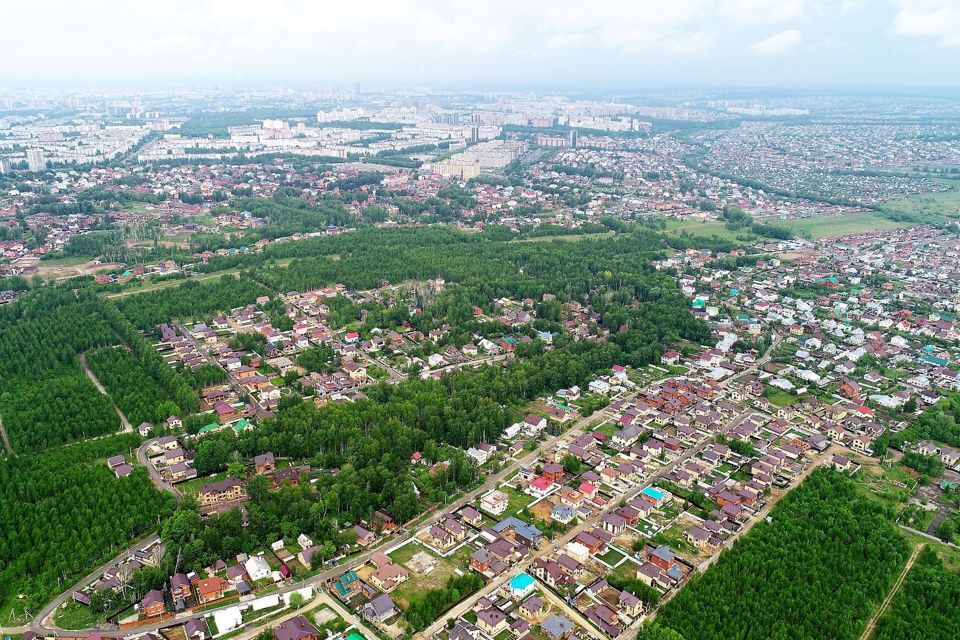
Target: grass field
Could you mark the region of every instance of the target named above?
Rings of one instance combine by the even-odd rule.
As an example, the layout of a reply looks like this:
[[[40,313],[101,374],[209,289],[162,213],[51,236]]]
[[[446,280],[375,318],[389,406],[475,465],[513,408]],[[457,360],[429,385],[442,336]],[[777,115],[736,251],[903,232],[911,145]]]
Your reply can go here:
[[[621,553],[614,548],[610,548],[605,554],[596,557],[610,566],[614,566],[624,558],[624,554]]]
[[[408,561],[419,551],[423,549],[420,545],[413,543],[409,543],[389,553],[388,555],[396,564],[404,564]]]
[[[58,608],[54,618],[55,623],[61,628],[70,630],[91,628],[102,622],[101,618],[92,612],[90,608],[69,600],[64,608]]]
[[[130,212],[141,214],[150,211],[156,211],[158,206],[149,203],[136,201],[130,201],[123,204],[123,209]]]
[[[759,237],[743,230],[732,231],[726,228],[726,223],[715,220],[683,220],[669,219],[666,224],[666,233],[679,234],[682,230],[697,236],[708,237],[715,236],[733,242],[745,242],[739,238],[748,238],[747,242],[756,241]]]
[[[208,483],[222,480],[226,478],[226,471],[212,476],[199,477],[195,479],[184,482],[178,485],[178,489],[186,496],[196,496],[198,493],[201,486]]]
[[[610,237],[616,234],[612,231],[607,232],[585,234],[587,233],[573,233],[565,235],[543,236],[520,238],[513,240],[513,242],[541,242],[554,240],[567,241],[579,241],[587,239],[597,239]]]
[[[240,269],[234,268],[186,278],[181,278],[165,280],[151,284],[146,284],[142,286],[126,289],[122,291],[113,293],[107,295],[108,298],[116,298],[154,291],[167,288],[179,286],[188,281],[204,281],[217,279],[225,275],[239,275]]]
[[[44,260],[40,262],[40,265],[51,266],[49,267],[60,266],[76,266],[85,264],[96,256],[69,256],[67,257]]]
[[[807,218],[775,221],[776,225],[789,228],[796,234],[803,236],[808,236],[814,239],[828,238],[870,231],[890,230],[914,226],[910,223],[894,221],[889,219],[878,213],[871,212],[867,213],[852,213],[837,215],[824,215]]]
[[[836,237],[856,233],[881,230],[891,230],[912,226],[912,223],[894,221],[879,213],[870,212],[833,215],[825,215],[799,219],[781,220],[760,220],[776,226],[788,228],[798,235],[815,239]],[[722,221],[667,220],[666,232],[676,234],[683,231],[699,236],[709,237],[714,235],[722,239],[734,242],[753,242],[761,239],[743,230],[730,231]],[[957,205],[960,206],[960,194],[932,194],[938,196],[957,196],[958,200]],[[911,206],[918,206],[914,202]]]
[[[779,406],[790,406],[800,399],[799,397],[786,391],[772,388],[765,390],[764,396],[773,404]]]
[[[428,574],[420,574],[412,572],[409,579],[391,592],[391,597],[403,607],[408,607],[411,602],[423,597],[427,591],[444,587],[449,579],[454,576],[454,565],[450,560],[434,557],[436,563],[433,570]],[[414,546],[416,551],[424,551],[422,547],[411,545],[407,546]]]
[[[938,193],[929,193],[913,195],[902,199],[894,200],[884,203],[884,207],[891,211],[923,216],[928,216],[934,219],[951,218],[960,218],[960,181],[942,181],[952,185],[954,190]]]
[[[508,487],[501,487],[501,490],[509,496],[508,509],[499,517],[502,519],[512,515],[516,516],[533,501],[532,496],[527,495],[515,489]]]
[[[951,547],[941,542],[935,541],[910,531],[905,530],[901,528],[899,533],[911,544],[923,543],[935,550],[937,554],[949,570],[956,573],[960,572],[960,548],[955,547]]]
[[[875,459],[862,457],[854,460],[862,465],[860,470],[855,477],[859,486],[861,494],[871,499],[876,500],[889,507],[898,514],[902,511],[917,482],[899,467],[881,467]]]

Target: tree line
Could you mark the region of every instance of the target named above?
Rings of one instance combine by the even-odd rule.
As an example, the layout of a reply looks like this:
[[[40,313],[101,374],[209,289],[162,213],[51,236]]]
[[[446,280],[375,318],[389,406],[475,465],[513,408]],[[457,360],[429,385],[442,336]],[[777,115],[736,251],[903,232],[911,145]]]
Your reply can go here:
[[[661,609],[656,622],[689,638],[720,640],[760,637],[772,639],[816,638],[826,640],[853,640],[859,637],[870,614],[886,594],[908,556],[908,547],[893,524],[890,509],[859,497],[853,479],[827,469],[818,469],[799,487],[782,500],[771,513],[771,522],[760,522],[704,574],[696,576]]]
[[[27,594],[25,606],[34,613],[66,585],[88,571],[93,565],[118,552],[133,540],[157,527],[157,519],[172,512],[174,502],[172,496],[156,491],[144,469],[138,468],[129,476],[117,479],[104,462],[105,457],[118,454],[130,454],[140,441],[136,434],[123,434],[100,440],[82,443],[33,456],[14,456],[0,464],[0,542],[0,604],[20,594]]]

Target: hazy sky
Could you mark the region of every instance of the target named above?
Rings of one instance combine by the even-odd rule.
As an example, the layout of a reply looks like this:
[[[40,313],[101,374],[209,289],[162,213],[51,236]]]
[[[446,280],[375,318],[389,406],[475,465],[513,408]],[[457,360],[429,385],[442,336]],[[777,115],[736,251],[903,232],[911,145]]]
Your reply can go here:
[[[5,2],[2,79],[26,81],[117,79],[274,79],[282,81],[415,83],[574,87],[579,86],[713,86],[844,87],[960,86],[960,0],[291,0],[41,0]]]

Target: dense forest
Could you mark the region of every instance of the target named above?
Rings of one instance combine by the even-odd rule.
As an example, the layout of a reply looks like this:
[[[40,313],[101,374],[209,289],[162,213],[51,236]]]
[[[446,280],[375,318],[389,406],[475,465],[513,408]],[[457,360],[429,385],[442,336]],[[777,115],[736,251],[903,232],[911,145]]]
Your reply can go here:
[[[0,415],[16,452],[23,453],[41,450],[83,438],[102,435],[117,430],[119,422],[110,399],[100,394],[83,373],[79,356],[89,352],[88,363],[128,417],[136,423],[164,419],[170,415],[197,412],[200,400],[191,385],[194,380],[180,375],[165,363],[153,346],[110,301],[84,289],[73,291],[52,287],[43,287],[34,290],[0,311]],[[211,304],[208,289],[202,289],[193,304]],[[217,291],[226,296],[236,293],[225,281]],[[103,348],[119,344],[125,346],[123,350]],[[141,294],[149,302],[150,294]]]
[[[123,345],[128,349],[131,356],[129,366],[138,368],[141,375],[151,377],[175,406],[169,406],[158,412],[174,411],[178,408],[187,413],[195,413],[200,409],[199,397],[191,384],[195,379],[187,379],[179,374],[167,364],[154,347],[109,300],[103,299],[100,305],[100,312],[114,330]],[[204,373],[203,378],[213,378],[209,373]],[[163,418],[169,417],[170,413],[166,413]]]
[[[137,435],[125,434],[62,448],[55,451],[27,457],[10,457],[0,465],[0,561],[0,604],[21,593],[28,596],[23,605],[35,612],[65,585],[87,571],[96,563],[117,552],[134,539],[156,529],[157,517],[169,514],[173,507],[173,497],[156,491],[142,467],[126,478],[117,479],[105,464],[105,458],[117,454],[129,454],[139,442]]]
[[[91,369],[127,418],[134,426],[144,422],[158,423],[172,415],[180,415],[184,413],[169,397],[157,381],[143,371],[134,355],[125,349],[118,347],[108,347],[86,353],[86,359]]]
[[[82,372],[64,372],[39,381],[23,382],[13,391],[0,393],[0,414],[14,450],[20,454],[43,450],[80,439],[98,436],[116,431],[120,428],[120,421],[109,398],[99,393]]]
[[[265,226],[259,228],[257,232],[261,237],[274,238],[326,229],[331,226],[345,226],[355,223],[356,219],[346,210],[339,198],[333,197],[322,199],[314,205],[300,198],[279,193],[269,199],[255,198],[238,199],[232,205],[236,210],[249,211],[254,217],[265,219]]]
[[[658,362],[660,353],[680,337],[700,343],[710,336],[706,326],[689,313],[687,302],[670,276],[653,270],[649,260],[663,249],[659,235],[645,230],[617,237],[571,243],[515,243],[489,240],[482,235],[471,235],[440,228],[434,229],[363,230],[352,234],[349,243],[337,236],[268,248],[268,256],[295,258],[286,268],[264,266],[253,269],[255,280],[277,291],[306,290],[336,282],[359,289],[376,287],[385,281],[394,282],[442,277],[457,284],[455,292],[448,297],[438,321],[454,324],[470,321],[472,305],[489,308],[491,301],[500,297],[541,299],[546,292],[555,295],[560,302],[575,301],[590,305],[602,315],[601,324],[613,332],[611,340],[621,348],[625,364],[639,365]]]
[[[877,623],[875,640],[940,640],[950,638],[960,638],[960,575],[947,570],[934,550],[928,546],[920,555],[887,610]]]
[[[268,295],[268,291],[258,284],[247,279],[225,275],[213,282],[188,281],[178,286],[166,288],[117,299],[117,307],[139,330],[154,331],[157,325],[167,322],[174,318],[196,317],[252,303],[261,295]]]
[[[77,355],[81,351],[115,342],[114,334],[109,325],[98,313],[98,301],[90,294],[78,295],[46,287],[26,294],[15,303],[0,308],[0,414],[15,451],[22,453],[41,450],[81,438],[100,435],[119,429],[119,421],[108,399],[100,395],[83,373]]]
[[[819,468],[798,488],[782,500],[771,513],[772,522],[759,522],[752,530],[704,574],[696,577],[660,610],[656,623],[698,640],[729,640],[755,637],[776,640],[815,638],[822,640],[856,640],[870,615],[886,594],[908,555],[907,545],[892,523],[892,515],[878,504],[860,497],[852,480],[844,475]]]

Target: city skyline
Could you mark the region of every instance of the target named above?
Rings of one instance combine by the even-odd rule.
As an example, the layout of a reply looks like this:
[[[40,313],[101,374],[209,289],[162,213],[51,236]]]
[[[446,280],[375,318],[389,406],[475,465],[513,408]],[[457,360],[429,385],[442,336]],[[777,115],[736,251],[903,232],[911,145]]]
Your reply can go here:
[[[103,2],[79,11],[65,3],[12,7],[8,44],[14,61],[0,77],[2,84],[179,83],[214,81],[221,83],[411,83],[440,85],[640,90],[645,87],[896,88],[957,87],[959,74],[948,73],[960,48],[960,2],[953,0],[732,1],[682,0],[665,5],[654,2],[607,2],[597,8],[574,2],[468,3],[359,1],[347,5],[290,1],[264,5],[254,2],[214,2],[129,3]]]

